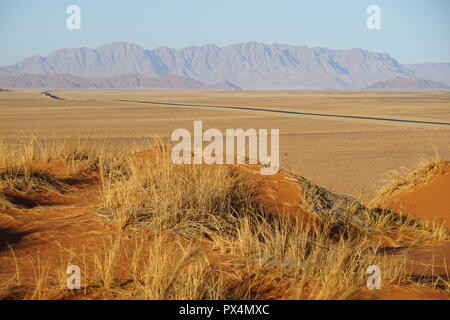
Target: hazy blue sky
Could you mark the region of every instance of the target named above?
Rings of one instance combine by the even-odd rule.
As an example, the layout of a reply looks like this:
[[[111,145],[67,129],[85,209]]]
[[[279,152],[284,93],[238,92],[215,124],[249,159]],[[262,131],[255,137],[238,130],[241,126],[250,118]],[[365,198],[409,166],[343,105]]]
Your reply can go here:
[[[402,63],[450,62],[450,0],[330,0],[326,1],[276,0],[183,0],[120,0],[38,0],[0,0],[0,65],[12,64],[32,55],[43,55],[60,48],[90,47],[95,48],[108,42],[125,41],[140,44],[149,50],[162,45],[175,48],[214,43],[220,46],[241,42],[254,41],[269,43],[273,42],[312,47],[325,46],[334,49],[360,48],[388,53]],[[81,30],[67,30],[66,25],[66,9],[71,3],[81,7]],[[381,30],[368,30],[366,26],[366,8],[373,3],[381,8]]]

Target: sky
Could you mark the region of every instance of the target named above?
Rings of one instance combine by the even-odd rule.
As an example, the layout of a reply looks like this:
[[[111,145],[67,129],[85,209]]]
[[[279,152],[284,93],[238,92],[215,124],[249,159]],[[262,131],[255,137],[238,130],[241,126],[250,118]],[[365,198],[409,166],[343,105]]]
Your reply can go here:
[[[213,43],[221,47],[231,44],[251,41],[343,49],[357,48],[388,53],[401,63],[450,62],[450,0],[307,0],[165,0],[0,0],[0,65],[9,65],[34,55],[46,55],[56,49],[86,47],[96,48],[106,43],[117,41],[125,41],[142,45],[146,50],[165,45],[176,49],[197,45]],[[69,5],[78,5],[81,11],[81,29],[69,30],[65,23],[70,15],[65,12]],[[369,16],[365,11],[369,5],[377,5],[380,9],[381,30],[369,30],[365,24]]]

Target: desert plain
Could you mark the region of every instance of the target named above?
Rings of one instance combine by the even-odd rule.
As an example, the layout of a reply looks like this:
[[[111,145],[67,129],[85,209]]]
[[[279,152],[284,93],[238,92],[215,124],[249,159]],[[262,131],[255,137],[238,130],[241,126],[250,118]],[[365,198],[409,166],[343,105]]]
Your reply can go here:
[[[3,92],[0,106],[2,115],[0,121],[0,135],[6,139],[32,134],[47,138],[73,138],[90,135],[97,138],[105,138],[120,142],[157,135],[167,142],[172,131],[178,128],[193,130],[193,121],[202,119],[204,128],[216,128],[222,130],[229,128],[276,128],[280,130],[280,167],[305,176],[316,183],[336,192],[369,199],[385,184],[384,174],[402,167],[413,169],[422,161],[432,159],[437,153],[444,159],[450,159],[450,92],[333,92],[187,91],[94,91],[58,91],[55,95],[66,100],[55,100],[43,95],[40,91],[15,91]],[[430,122],[432,124],[422,123],[329,117],[321,115],[343,115]],[[312,113],[318,116],[264,112],[263,109]],[[258,108],[262,111],[232,109],[234,107]],[[157,103],[173,103],[179,106],[163,105]],[[213,106],[228,106],[232,108],[222,109]],[[199,105],[203,107],[186,106],[182,104]],[[119,100],[141,101],[129,102]],[[447,125],[434,124],[441,122]]]

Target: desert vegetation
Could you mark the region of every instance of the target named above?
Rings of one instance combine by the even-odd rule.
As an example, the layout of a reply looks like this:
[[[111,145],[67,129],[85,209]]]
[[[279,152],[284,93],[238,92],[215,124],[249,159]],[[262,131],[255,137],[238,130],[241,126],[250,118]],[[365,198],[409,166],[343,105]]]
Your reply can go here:
[[[408,267],[408,253],[395,253],[395,248],[413,247],[419,243],[441,243],[449,239],[448,228],[438,221],[426,221],[406,216],[378,205],[386,200],[388,194],[418,183],[425,183],[441,172],[448,163],[438,160],[429,163],[403,180],[396,180],[368,205],[349,197],[333,193],[302,177],[283,171],[279,179],[298,179],[295,186],[300,198],[292,208],[282,207],[268,195],[268,189],[277,187],[277,183],[254,174],[248,165],[174,165],[170,158],[170,147],[157,138],[122,145],[106,140],[89,137],[74,139],[42,139],[33,136],[20,140],[3,140],[0,145],[0,201],[2,245],[0,253],[5,262],[0,281],[0,293],[3,298],[47,299],[51,298],[84,299],[352,299],[366,297],[367,266],[378,265],[383,271],[383,286],[394,288],[414,287],[446,296],[449,291],[448,273],[417,276]],[[73,263],[82,269],[82,289],[68,291],[66,268]],[[33,233],[41,234],[39,240],[32,238]]]

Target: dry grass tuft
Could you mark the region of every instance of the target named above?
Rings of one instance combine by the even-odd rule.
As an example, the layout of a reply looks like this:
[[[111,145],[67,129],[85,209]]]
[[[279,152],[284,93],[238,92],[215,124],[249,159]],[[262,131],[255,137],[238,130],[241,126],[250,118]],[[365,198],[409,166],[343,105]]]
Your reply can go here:
[[[389,199],[406,189],[428,183],[435,177],[444,173],[449,168],[450,162],[442,160],[437,154],[433,160],[423,161],[416,170],[412,171],[408,168],[404,168],[400,171],[395,170],[386,174],[389,183],[384,187],[380,189],[376,197],[369,203],[369,207],[375,207],[384,203]]]
[[[143,157],[129,156],[115,170],[103,173],[103,200],[100,210],[103,214],[110,214],[121,228],[131,224],[135,225],[144,223],[158,232],[174,231],[192,235],[210,231],[215,229],[216,219],[220,220],[221,227],[231,228],[236,214],[243,214],[251,209],[250,198],[251,190],[247,188],[243,177],[233,172],[226,166],[183,166],[173,164],[170,158],[170,153],[160,145],[161,141],[157,140],[157,146],[145,153]]]

